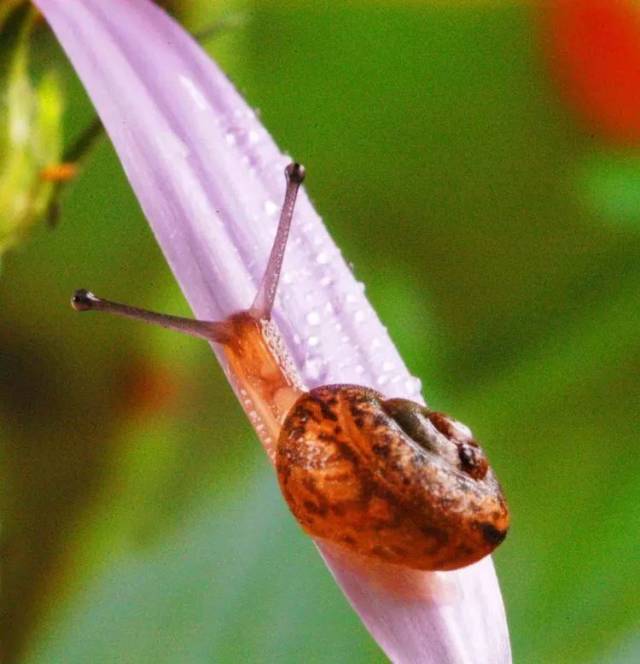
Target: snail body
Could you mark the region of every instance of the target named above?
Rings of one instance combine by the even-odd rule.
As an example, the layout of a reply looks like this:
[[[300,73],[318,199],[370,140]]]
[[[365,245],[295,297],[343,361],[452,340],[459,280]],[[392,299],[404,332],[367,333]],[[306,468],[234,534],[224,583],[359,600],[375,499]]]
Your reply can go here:
[[[354,553],[410,568],[425,570],[450,570],[473,563],[491,552],[505,537],[509,521],[508,512],[500,487],[483,454],[467,428],[444,415],[403,399],[386,400],[380,393],[365,387],[350,385],[335,385],[316,388],[300,396],[286,417],[277,445],[276,464],[281,490],[292,512],[305,531],[312,536],[334,542]]]
[[[102,299],[83,289],[76,292],[71,303],[78,311],[99,310],[160,325],[222,345],[228,370],[243,404],[277,470],[280,488],[291,511],[307,534],[369,559],[420,570],[451,570],[473,563],[489,553],[505,538],[510,518],[502,492],[483,452],[467,427],[444,415],[402,398],[388,399],[370,387],[351,385],[331,385],[305,390],[271,319],[272,310],[297,193],[305,172],[297,163],[286,168],[287,188],[273,248],[253,305],[220,321],[199,321],[156,313]]]

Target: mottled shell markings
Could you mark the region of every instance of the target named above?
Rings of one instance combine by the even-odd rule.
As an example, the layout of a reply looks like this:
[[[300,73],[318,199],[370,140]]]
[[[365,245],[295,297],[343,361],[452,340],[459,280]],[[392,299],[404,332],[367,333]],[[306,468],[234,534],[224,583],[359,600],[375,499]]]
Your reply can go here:
[[[452,569],[469,564],[487,555],[504,539],[508,525],[508,512],[499,486],[481,450],[464,427],[445,416],[404,400],[385,400],[382,395],[371,389],[352,385],[336,385],[317,388],[300,397],[287,416],[278,442],[276,464],[282,492],[297,520],[310,535],[333,541],[357,553],[417,569]]]

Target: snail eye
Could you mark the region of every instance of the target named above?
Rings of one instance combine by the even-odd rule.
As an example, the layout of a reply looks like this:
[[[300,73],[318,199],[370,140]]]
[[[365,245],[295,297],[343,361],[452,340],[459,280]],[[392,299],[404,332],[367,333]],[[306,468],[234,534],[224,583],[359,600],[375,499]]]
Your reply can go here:
[[[458,452],[461,469],[475,479],[483,479],[487,472],[488,468],[488,462],[482,450],[477,445],[473,445],[466,443],[460,443],[458,447]]]
[[[473,434],[467,426],[457,421],[442,413],[430,412],[429,418],[439,431],[445,435],[457,446],[460,469],[474,479],[479,480],[484,478],[488,470],[488,461],[483,451],[473,438]]]

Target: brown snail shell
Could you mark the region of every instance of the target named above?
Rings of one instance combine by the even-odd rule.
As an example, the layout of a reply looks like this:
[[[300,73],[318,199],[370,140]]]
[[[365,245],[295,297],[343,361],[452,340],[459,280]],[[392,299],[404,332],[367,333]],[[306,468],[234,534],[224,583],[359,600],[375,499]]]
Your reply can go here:
[[[509,523],[508,510],[500,487],[482,451],[467,428],[446,416],[404,399],[387,399],[372,389],[351,385],[332,385],[314,389],[300,397],[287,415],[278,441],[276,465],[281,488],[291,510],[305,531],[314,537],[332,541],[358,554],[410,568],[425,570],[451,570],[473,563],[488,554],[505,538]]]

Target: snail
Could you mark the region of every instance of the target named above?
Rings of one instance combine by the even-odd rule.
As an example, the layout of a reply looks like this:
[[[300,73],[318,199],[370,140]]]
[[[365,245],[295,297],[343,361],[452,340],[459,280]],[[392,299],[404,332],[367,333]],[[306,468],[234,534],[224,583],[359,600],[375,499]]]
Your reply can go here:
[[[344,552],[385,563],[418,570],[451,570],[468,565],[491,553],[505,538],[509,524],[509,513],[502,491],[485,455],[468,428],[448,416],[406,399],[388,398],[371,388],[349,384],[329,385],[305,390],[271,320],[271,315],[298,191],[306,173],[301,165],[292,162],[285,169],[287,184],[277,231],[265,272],[252,306],[221,321],[201,321],[165,315],[98,298],[87,290],[77,290],[71,304],[78,311],[99,310],[156,324],[211,341],[221,345],[235,387],[275,465],[282,494],[301,527],[313,538],[334,544]]]

